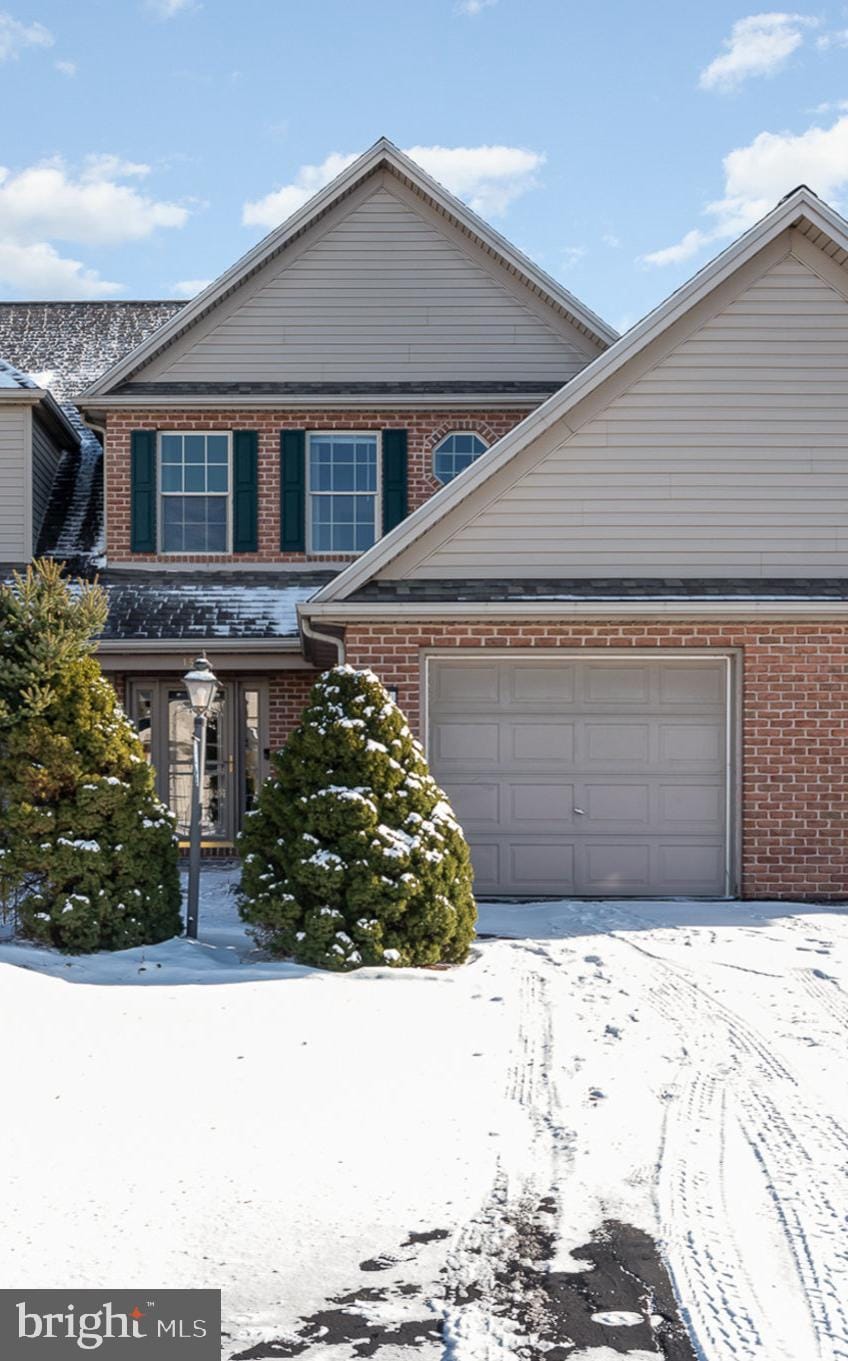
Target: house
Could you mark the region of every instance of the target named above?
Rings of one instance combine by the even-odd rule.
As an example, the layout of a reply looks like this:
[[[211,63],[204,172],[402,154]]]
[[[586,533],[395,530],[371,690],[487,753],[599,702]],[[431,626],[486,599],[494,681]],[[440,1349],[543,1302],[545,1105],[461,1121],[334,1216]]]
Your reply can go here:
[[[203,812],[207,843],[230,845],[269,759],[297,721],[315,670],[342,660],[378,671],[425,740],[434,774],[450,793],[471,843],[482,894],[677,895],[843,898],[848,895],[845,810],[848,586],[848,225],[806,188],[799,189],[622,338],[383,140],[191,303],[176,307],[73,398],[104,444],[105,569],[112,614],[99,651],[155,759],[163,793],[185,822],[191,766],[181,673],[202,646],[223,683],[211,730]],[[25,368],[5,325],[0,306],[0,353]]]

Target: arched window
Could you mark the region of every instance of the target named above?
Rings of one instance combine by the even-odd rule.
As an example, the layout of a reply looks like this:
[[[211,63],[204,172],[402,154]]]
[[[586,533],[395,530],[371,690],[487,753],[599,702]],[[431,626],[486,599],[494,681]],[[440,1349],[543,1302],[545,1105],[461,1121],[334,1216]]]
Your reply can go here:
[[[442,483],[447,483],[474,462],[486,450],[487,445],[480,436],[472,432],[453,432],[442,439],[435,448],[433,458],[433,469],[435,477]]]

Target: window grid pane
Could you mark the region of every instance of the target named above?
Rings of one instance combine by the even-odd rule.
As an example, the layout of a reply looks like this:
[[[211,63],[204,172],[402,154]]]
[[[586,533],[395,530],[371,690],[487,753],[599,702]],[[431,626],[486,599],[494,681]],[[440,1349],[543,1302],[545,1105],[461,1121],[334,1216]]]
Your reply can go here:
[[[376,538],[377,438],[373,435],[322,434],[309,437],[309,477],[311,520],[311,549],[315,552],[360,553],[372,546]]]
[[[435,449],[433,467],[436,478],[443,483],[449,482],[478,458],[485,451],[487,446],[480,436],[472,432],[454,432],[443,439]]]
[[[160,437],[160,487],[162,514],[162,552],[226,553],[228,549],[229,439],[226,434],[165,434]]]

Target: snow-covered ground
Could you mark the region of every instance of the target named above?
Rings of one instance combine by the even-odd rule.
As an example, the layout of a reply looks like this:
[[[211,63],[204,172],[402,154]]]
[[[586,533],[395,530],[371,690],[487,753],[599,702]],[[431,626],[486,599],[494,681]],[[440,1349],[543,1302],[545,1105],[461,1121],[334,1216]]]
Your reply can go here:
[[[0,1280],[4,1286],[221,1286],[227,1335],[224,1354],[411,1357],[482,1361],[513,1355],[535,1334],[540,1356],[553,1345],[545,1329],[546,1279],[587,1269],[570,1251],[592,1243],[602,1223],[628,1225],[660,1241],[698,1354],[707,1361],[848,1359],[848,917],[840,911],[787,905],[575,902],[483,906],[473,961],[462,969],[415,971],[368,969],[340,977],[257,959],[234,914],[228,870],[209,869],[202,909],[201,941],[73,959],[23,945],[0,944],[0,987],[6,1099],[0,1143],[4,1188]],[[613,1358],[639,1337],[630,1359],[670,1355],[648,1298],[638,1307],[597,1310],[592,1347],[553,1346],[551,1357]],[[364,1340],[378,1324],[384,1340],[374,1351]],[[291,1347],[262,1348],[263,1341],[297,1338]]]

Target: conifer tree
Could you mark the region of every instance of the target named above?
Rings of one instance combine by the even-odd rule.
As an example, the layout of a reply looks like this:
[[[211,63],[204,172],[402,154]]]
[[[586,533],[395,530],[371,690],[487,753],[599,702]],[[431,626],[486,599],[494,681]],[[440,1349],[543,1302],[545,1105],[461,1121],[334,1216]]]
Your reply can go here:
[[[314,686],[300,725],[273,761],[273,769],[239,840],[243,859],[241,911],[257,939],[271,951],[313,965],[342,971],[365,964],[419,965],[465,960],[474,931],[475,915],[469,847],[446,798],[430,775],[424,752],[376,675],[342,666],[325,673]]]
[[[106,619],[106,600],[101,588],[66,581],[56,563],[39,562],[0,588],[0,870],[6,891],[13,887],[24,934],[66,950],[114,949],[164,940],[180,931],[180,897],[173,815],[156,797],[152,775],[138,738],[93,655],[94,639]]]

